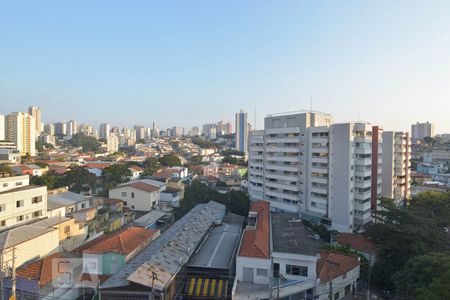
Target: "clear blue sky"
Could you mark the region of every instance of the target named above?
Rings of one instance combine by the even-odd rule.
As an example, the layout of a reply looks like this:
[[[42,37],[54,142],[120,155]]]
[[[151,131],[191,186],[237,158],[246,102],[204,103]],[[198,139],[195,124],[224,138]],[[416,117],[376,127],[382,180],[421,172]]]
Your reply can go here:
[[[450,1],[248,1],[201,1],[197,0],[181,1],[35,1],[1,0],[0,5],[0,113],[23,110],[30,104],[42,106],[44,122],[74,119],[96,125],[105,121],[119,126],[136,124],[151,125],[152,120],[162,127],[177,125],[186,127],[218,120],[233,121],[235,112],[242,108],[249,112],[249,118],[253,123],[253,110],[257,109],[257,127],[261,127],[265,114],[290,110],[308,109],[313,96],[313,108],[333,114],[336,121],[352,121],[360,119],[381,125],[387,129],[408,129],[412,121],[435,121],[438,132],[450,131]]]

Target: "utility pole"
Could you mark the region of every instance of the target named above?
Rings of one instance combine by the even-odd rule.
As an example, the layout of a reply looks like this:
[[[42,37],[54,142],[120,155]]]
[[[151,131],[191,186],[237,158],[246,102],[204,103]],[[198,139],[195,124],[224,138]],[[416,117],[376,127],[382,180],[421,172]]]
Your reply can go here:
[[[366,299],[369,300],[371,295],[370,296],[371,282],[371,272],[372,256],[372,249],[370,249],[369,254],[369,258],[368,275],[368,286],[367,295]]]
[[[16,298],[16,276],[15,259],[15,246],[13,246],[12,253],[12,270],[11,283],[11,287],[12,287],[10,300],[15,300]]]
[[[152,265],[151,266],[147,268],[147,271],[151,273],[151,279],[152,277],[151,284],[151,295],[150,300],[154,300],[155,299],[154,294],[154,282],[157,278],[158,279],[156,272],[154,271],[155,267],[156,266]]]

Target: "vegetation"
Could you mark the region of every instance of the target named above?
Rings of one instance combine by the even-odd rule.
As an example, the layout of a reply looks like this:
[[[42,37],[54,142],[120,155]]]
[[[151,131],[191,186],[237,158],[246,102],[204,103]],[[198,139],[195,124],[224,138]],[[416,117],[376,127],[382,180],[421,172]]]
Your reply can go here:
[[[74,147],[82,147],[83,151],[99,151],[100,147],[100,144],[95,137],[88,136],[83,133],[78,133],[74,135],[70,141],[70,144]]]
[[[52,189],[61,187],[68,186],[70,191],[77,193],[79,193],[82,191],[87,191],[94,187],[97,179],[95,175],[91,173],[86,169],[81,167],[76,166],[64,174],[63,175],[55,173],[48,173],[41,176],[33,176],[31,179],[31,184],[38,185],[45,185],[48,189]]]
[[[184,198],[180,204],[180,208],[175,211],[175,217],[178,219],[188,212],[199,203],[206,203],[212,200],[223,204],[232,212],[243,216],[247,216],[250,208],[250,201],[248,197],[244,192],[236,191],[230,191],[226,194],[222,194],[209,187],[207,184],[203,183],[198,180],[194,180],[190,186],[186,187]]]
[[[319,235],[321,239],[327,242],[330,242],[331,236],[330,232],[327,229],[325,225],[321,224],[317,224],[313,222],[307,221],[309,220],[302,220],[302,223],[306,226],[310,228],[314,231]]]
[[[190,160],[191,163],[194,164],[201,164],[202,162],[202,158],[204,158],[200,155],[195,155],[197,156],[193,156]]]
[[[243,152],[239,151],[235,149],[226,149],[221,152],[221,154],[224,156],[243,156],[246,154]]]
[[[158,159],[153,157],[148,157],[144,162],[144,170],[143,175],[152,175],[156,172],[161,168],[161,166]]]
[[[36,141],[35,146],[35,147],[39,152],[43,151],[47,149],[54,149],[54,146],[52,144],[39,141]]]
[[[379,248],[377,259],[372,269],[373,284],[386,290],[393,290],[403,297],[412,297],[430,290],[432,284],[439,286],[448,275],[444,272],[448,269],[450,261],[450,239],[447,233],[440,230],[445,226],[450,225],[450,193],[425,192],[414,198],[406,208],[394,206],[390,200],[382,199],[381,208],[374,213],[374,223],[367,226],[365,234],[377,244]]]
[[[129,169],[129,165],[125,164],[111,164],[111,165],[103,169],[102,173],[102,177],[104,184],[108,183],[112,187],[114,187],[121,183],[128,182],[132,175],[132,173]]]
[[[192,137],[191,139],[192,143],[193,143],[202,148],[219,148],[221,147],[217,144],[200,137]]]
[[[0,173],[5,173],[12,174],[12,172],[11,167],[7,164],[0,164]]]
[[[159,157],[159,162],[162,166],[167,167],[181,166],[182,165],[180,159],[174,154],[167,154],[160,158]]]
[[[245,160],[236,158],[237,157],[229,156],[225,156],[223,160],[222,159],[222,163],[228,163],[243,166],[247,166],[247,162]]]

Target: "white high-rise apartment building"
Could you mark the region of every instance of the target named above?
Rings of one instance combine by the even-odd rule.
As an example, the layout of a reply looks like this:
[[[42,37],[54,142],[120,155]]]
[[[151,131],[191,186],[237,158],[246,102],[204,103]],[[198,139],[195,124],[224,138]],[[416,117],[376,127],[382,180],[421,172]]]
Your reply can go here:
[[[28,110],[28,112],[34,119],[35,125],[34,125],[36,132],[35,136],[37,137],[43,130],[42,126],[41,113],[41,109],[38,107],[34,106],[30,106]]]
[[[72,120],[71,120],[66,123],[66,131],[68,136],[71,136],[77,133],[78,133],[78,125],[76,121]]]
[[[14,143],[22,156],[28,154],[32,156],[36,156],[35,145],[36,139],[35,122],[33,117],[27,113],[19,112],[15,112],[6,116],[5,121],[5,139],[9,141]]]
[[[4,141],[5,139],[5,117],[4,115],[0,115],[0,141]]]
[[[428,122],[422,123],[417,122],[417,123],[412,125],[411,128],[412,139],[416,141],[421,140],[426,137],[434,137],[435,135],[434,124],[427,121]]]
[[[108,141],[106,142],[107,148],[107,152],[117,152],[119,148],[119,139],[117,135],[115,134],[109,134],[109,135],[106,140]]]
[[[409,135],[409,133],[405,132],[385,131],[382,136],[383,142],[382,165],[382,197],[390,198],[395,200],[397,204],[401,204],[403,200],[410,198],[410,194],[411,178],[410,173],[411,161],[411,145]]]
[[[370,221],[372,198],[372,126],[365,123],[354,123],[332,124],[332,116],[317,112],[303,112],[274,115],[269,115],[265,120],[265,129],[251,132],[249,142],[249,192],[252,200],[263,199],[271,203],[271,209],[301,213],[303,217],[327,225],[339,231],[351,231],[358,225],[363,225]]]
[[[99,128],[99,138],[107,140],[110,134],[110,124],[106,123],[102,123]]]
[[[235,148],[239,151],[247,153],[248,151],[248,143],[249,129],[249,125],[247,121],[247,112],[246,114],[243,110],[239,110],[241,111],[235,115],[235,126],[236,130],[235,135]]]

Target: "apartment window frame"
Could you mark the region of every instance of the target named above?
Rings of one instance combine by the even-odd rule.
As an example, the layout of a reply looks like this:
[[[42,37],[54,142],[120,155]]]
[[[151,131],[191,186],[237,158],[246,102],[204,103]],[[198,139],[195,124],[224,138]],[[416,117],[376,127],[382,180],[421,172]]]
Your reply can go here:
[[[287,275],[296,276],[300,276],[307,277],[308,275],[308,267],[304,266],[302,266],[286,264],[285,269]]]
[[[24,200],[17,200],[16,203],[16,208],[19,208],[24,207]]]
[[[267,269],[257,268],[256,269],[256,276],[264,277],[268,277],[268,271]]]

